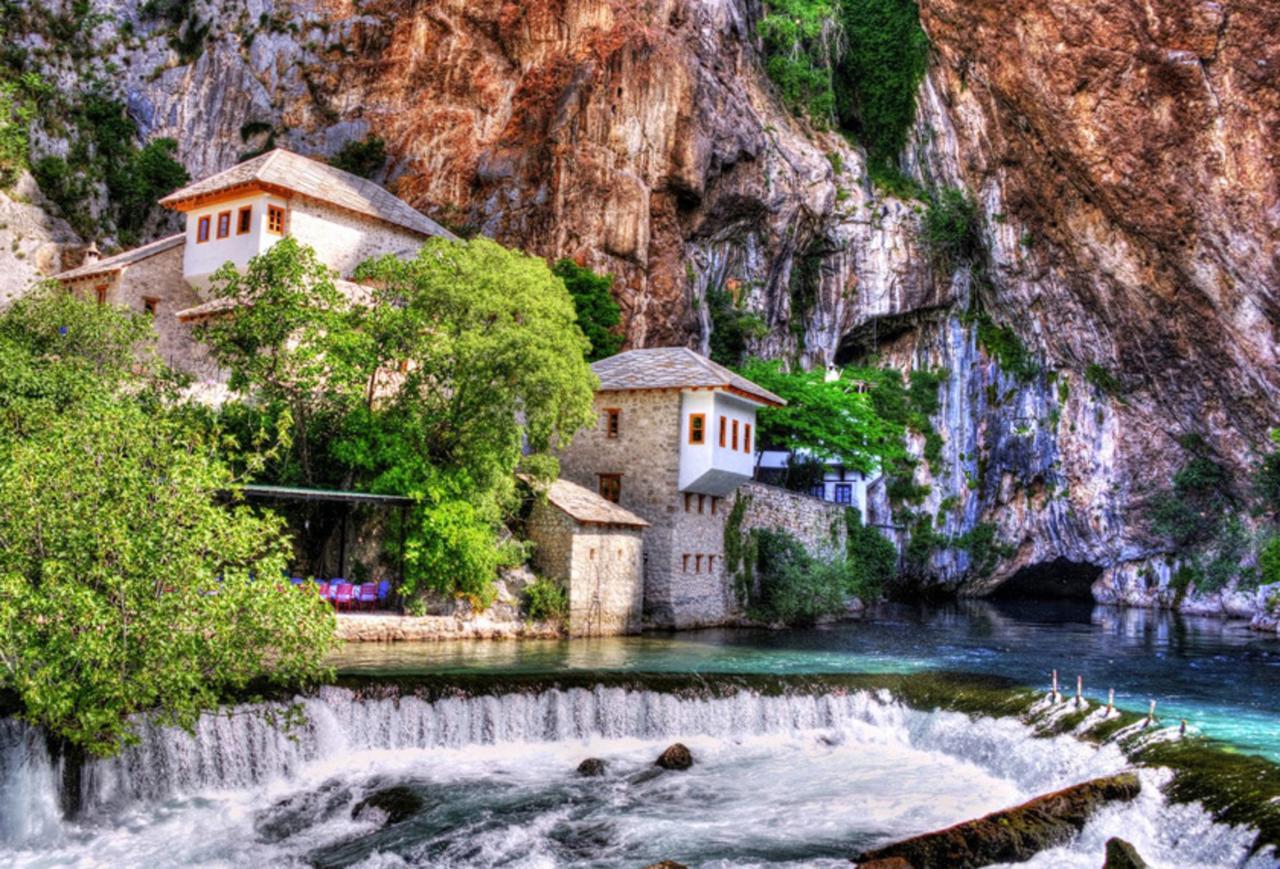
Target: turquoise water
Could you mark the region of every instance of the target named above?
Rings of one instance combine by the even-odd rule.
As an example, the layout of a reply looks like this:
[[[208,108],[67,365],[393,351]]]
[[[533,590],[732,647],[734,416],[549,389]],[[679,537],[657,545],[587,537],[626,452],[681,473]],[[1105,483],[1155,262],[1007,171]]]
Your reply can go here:
[[[1152,698],[1158,702],[1157,715],[1167,724],[1186,718],[1189,728],[1280,763],[1280,642],[1249,631],[1242,623],[1058,602],[970,602],[940,607],[884,606],[860,620],[805,630],[713,630],[597,640],[379,645],[348,646],[335,659],[340,672],[373,674],[470,672],[545,673],[576,671],[798,674],[827,673],[898,673],[933,669],[1001,675],[1047,691],[1052,669],[1059,671],[1063,693],[1073,693],[1077,674],[1083,677],[1085,696],[1103,701],[1112,687],[1119,707],[1145,713]]]

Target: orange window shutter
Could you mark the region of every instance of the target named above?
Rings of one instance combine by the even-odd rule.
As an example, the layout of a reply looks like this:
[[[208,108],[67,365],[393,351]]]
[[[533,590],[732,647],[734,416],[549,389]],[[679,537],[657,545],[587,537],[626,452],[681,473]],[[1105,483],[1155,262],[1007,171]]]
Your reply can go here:
[[[738,449],[739,439],[739,422],[735,419],[732,423],[732,449],[736,451]]]
[[[752,451],[752,424],[746,422],[744,432],[744,452],[751,453]]]
[[[719,446],[723,449],[726,445],[726,437],[727,421],[723,414],[719,419]]]

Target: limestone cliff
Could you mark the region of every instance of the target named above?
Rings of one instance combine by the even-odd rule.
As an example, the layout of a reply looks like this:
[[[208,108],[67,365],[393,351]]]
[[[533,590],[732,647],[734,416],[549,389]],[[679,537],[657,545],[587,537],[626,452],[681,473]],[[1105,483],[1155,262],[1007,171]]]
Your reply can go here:
[[[137,0],[96,0],[84,33],[91,57],[66,58],[36,29],[20,38],[44,71],[70,89],[97,75],[125,99],[143,137],[173,136],[193,176],[223,168],[271,140],[305,153],[329,154],[372,131],[386,140],[391,160],[380,179],[431,215],[545,256],[574,256],[615,275],[631,344],[708,343],[710,291],[728,290],[768,325],[751,349],[819,366],[879,353],[888,362],[950,371],[935,426],[944,442],[941,460],[920,465],[917,481],[932,490],[908,515],[879,498],[878,518],[901,527],[931,516],[943,537],[995,526],[987,559],[966,548],[938,546],[921,577],[981,593],[1026,568],[1052,564],[1092,580],[1101,598],[1169,604],[1172,563],[1145,526],[1143,504],[1185,460],[1176,436],[1196,433],[1242,480],[1270,426],[1279,422],[1280,226],[1276,138],[1280,130],[1280,7],[1257,2],[921,0],[921,20],[934,46],[906,164],[920,182],[968,189],[983,211],[984,278],[937,272],[916,241],[922,205],[879,194],[866,179],[864,156],[841,136],[814,130],[785,110],[763,72],[756,36],[759,0],[494,0],[234,0],[180,4],[186,19],[175,28]],[[977,344],[972,310],[1010,328],[1037,364],[1033,376],[1005,371]],[[1188,599],[1188,605],[1249,611],[1261,608],[1262,592]]]

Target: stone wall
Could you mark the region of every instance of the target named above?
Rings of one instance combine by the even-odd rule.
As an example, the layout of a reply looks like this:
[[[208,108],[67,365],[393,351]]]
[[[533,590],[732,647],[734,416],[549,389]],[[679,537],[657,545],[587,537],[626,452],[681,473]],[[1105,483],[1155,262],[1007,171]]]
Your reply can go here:
[[[755,529],[780,529],[788,531],[801,541],[811,553],[843,552],[847,539],[847,530],[845,522],[845,507],[807,495],[753,481],[740,486],[735,499],[749,498],[740,528],[744,531]]]
[[[289,216],[289,234],[299,242],[313,247],[322,261],[344,278],[349,277],[355,268],[368,259],[385,254],[416,254],[426,239],[417,233],[319,202],[299,197],[293,201]]]
[[[338,639],[347,642],[418,642],[483,639],[523,639],[556,638],[560,636],[559,626],[546,622],[526,622],[515,619],[502,619],[485,614],[465,616],[409,616],[357,612],[338,614],[336,632]]]

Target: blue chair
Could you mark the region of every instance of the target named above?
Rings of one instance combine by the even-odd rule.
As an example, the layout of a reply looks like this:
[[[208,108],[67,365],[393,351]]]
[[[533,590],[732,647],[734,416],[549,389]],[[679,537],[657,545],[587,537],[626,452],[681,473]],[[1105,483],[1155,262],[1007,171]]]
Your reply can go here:
[[[391,596],[391,583],[387,580],[383,580],[378,583],[377,592],[377,600],[380,605],[386,603]]]

